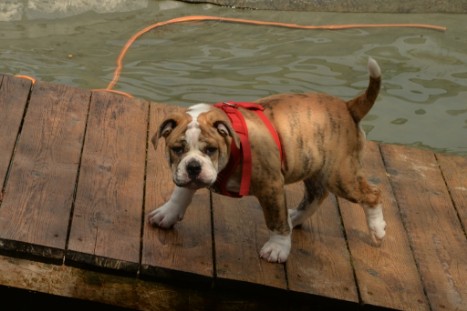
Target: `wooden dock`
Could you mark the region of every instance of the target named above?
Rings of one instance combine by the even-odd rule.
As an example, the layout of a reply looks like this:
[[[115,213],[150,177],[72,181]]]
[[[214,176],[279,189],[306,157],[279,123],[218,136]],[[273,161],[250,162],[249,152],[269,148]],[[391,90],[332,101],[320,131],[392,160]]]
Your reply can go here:
[[[368,142],[366,149],[364,164],[372,182],[380,186],[384,194],[384,211],[388,226],[386,239],[381,247],[371,247],[362,209],[349,202],[330,196],[323,206],[302,228],[294,230],[292,252],[286,264],[269,264],[259,258],[258,251],[268,237],[260,206],[254,198],[233,199],[202,191],[197,194],[183,221],[168,231],[148,226],[145,215],[168,199],[173,186],[162,147],[155,151],[148,143],[158,124],[174,107],[102,92],[93,92],[62,85],[39,82],[33,86],[26,80],[4,75],[0,77],[0,283],[4,288],[16,288],[142,310],[292,310],[333,306],[355,309],[388,308],[406,310],[467,310],[467,158],[400,146]],[[287,195],[290,207],[301,200],[302,185],[291,185]]]

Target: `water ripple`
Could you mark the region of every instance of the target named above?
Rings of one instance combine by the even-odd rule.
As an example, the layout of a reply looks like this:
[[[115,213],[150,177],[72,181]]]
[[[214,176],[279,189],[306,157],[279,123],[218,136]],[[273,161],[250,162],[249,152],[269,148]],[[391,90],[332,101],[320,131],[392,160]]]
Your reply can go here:
[[[383,70],[383,86],[376,104],[362,124],[370,139],[391,143],[416,144],[467,155],[467,40],[463,31],[467,28],[465,15],[437,15],[432,17],[450,29],[445,33],[414,29],[357,29],[341,31],[309,31],[214,22],[181,24],[158,29],[147,34],[135,43],[125,58],[125,66],[116,88],[150,100],[179,105],[187,105],[198,102],[215,102],[227,100],[247,101],[282,92],[326,92],[349,100],[366,89],[368,81],[366,65],[369,56],[376,58]],[[137,30],[157,20],[163,20],[184,15],[218,15],[309,24],[372,22],[424,22],[428,17],[423,15],[363,14],[346,14],[291,12],[238,11],[205,5],[193,6],[167,1],[149,2],[151,8],[127,13],[103,14],[88,13],[61,19],[0,23],[0,73],[28,74],[45,81],[65,83],[85,88],[104,88],[112,77],[118,52],[129,37]]]

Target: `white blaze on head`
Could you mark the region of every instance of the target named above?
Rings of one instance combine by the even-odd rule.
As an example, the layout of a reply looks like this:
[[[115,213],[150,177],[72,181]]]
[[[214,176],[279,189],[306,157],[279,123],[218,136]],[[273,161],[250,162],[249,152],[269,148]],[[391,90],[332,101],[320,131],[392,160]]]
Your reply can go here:
[[[197,161],[201,166],[201,171],[195,179],[205,185],[211,185],[217,178],[217,171],[210,158],[203,153],[200,149],[201,147],[199,143],[200,139],[201,131],[200,125],[198,119],[199,115],[210,110],[212,106],[205,104],[198,104],[188,108],[187,113],[192,119],[188,125],[185,134],[185,139],[189,149],[188,151],[178,165],[178,169],[175,171],[174,180],[176,180],[177,184],[187,184],[191,179],[187,170],[188,165],[193,161]]]
[[[197,120],[198,116],[202,113],[211,110],[211,105],[202,103],[201,103],[199,104],[198,104],[191,106],[187,109],[187,113],[194,119],[192,120]]]
[[[187,113],[192,117],[192,121],[188,125],[187,130],[185,134],[186,136],[186,140],[192,149],[198,149],[197,147],[199,139],[199,136],[201,132],[198,121],[198,117],[201,113],[209,111],[211,108],[211,106],[207,104],[201,103],[192,106],[188,108]]]

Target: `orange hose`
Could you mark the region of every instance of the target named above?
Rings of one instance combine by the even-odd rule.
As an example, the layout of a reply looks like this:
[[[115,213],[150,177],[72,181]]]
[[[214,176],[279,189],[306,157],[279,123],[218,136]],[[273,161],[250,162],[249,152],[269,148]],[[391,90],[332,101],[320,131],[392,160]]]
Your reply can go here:
[[[400,24],[358,24],[336,25],[302,25],[278,22],[260,21],[236,18],[209,16],[186,16],[156,23],[144,28],[133,35],[126,43],[119,54],[117,61],[117,66],[114,72],[113,78],[105,90],[112,90],[117,83],[123,68],[123,60],[127,52],[131,46],[139,37],[156,28],[171,24],[194,21],[219,21],[259,25],[282,27],[298,29],[329,30],[338,30],[360,28],[408,28],[406,27],[428,29],[442,31],[446,31],[447,27],[427,24],[412,24],[408,23]]]
[[[106,88],[107,89],[92,89],[93,92],[109,92],[114,93],[120,95],[122,95],[129,98],[133,98],[134,97],[130,94],[126,92],[122,91],[115,90]]]
[[[30,80],[33,85],[36,83],[36,79],[33,77],[26,75],[15,75],[15,77],[25,79]]]

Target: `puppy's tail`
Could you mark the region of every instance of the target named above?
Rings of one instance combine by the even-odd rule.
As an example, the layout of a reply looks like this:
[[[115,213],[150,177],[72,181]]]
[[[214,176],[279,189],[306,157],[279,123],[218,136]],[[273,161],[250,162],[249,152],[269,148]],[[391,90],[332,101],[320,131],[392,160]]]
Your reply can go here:
[[[368,63],[368,69],[370,78],[368,87],[364,93],[357,97],[347,102],[347,106],[351,115],[357,124],[369,111],[372,107],[378,95],[380,89],[381,83],[381,70],[378,64],[374,59],[370,57]]]

